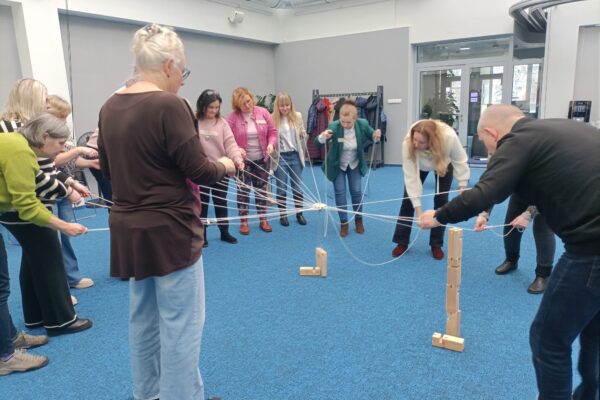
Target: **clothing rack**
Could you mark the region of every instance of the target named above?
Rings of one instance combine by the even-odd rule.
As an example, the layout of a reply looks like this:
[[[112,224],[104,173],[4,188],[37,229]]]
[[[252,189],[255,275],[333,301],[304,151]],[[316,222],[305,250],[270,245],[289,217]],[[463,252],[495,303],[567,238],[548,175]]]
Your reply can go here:
[[[366,92],[355,92],[335,93],[321,94],[319,89],[313,89],[312,94],[312,99],[321,98],[333,98],[367,96],[376,96],[377,101],[375,125],[373,129],[379,129],[381,114],[381,106],[383,103],[383,86],[378,84],[376,91]],[[367,155],[369,161],[373,157],[370,168],[384,167],[384,147],[385,139],[383,136],[378,143],[374,143],[370,148]]]
[[[318,89],[314,89],[313,92],[313,99],[317,97],[346,97],[350,96],[354,97],[361,96],[365,96],[378,95],[378,92],[360,92],[344,93],[324,94],[320,94]],[[383,90],[383,86],[379,86]]]

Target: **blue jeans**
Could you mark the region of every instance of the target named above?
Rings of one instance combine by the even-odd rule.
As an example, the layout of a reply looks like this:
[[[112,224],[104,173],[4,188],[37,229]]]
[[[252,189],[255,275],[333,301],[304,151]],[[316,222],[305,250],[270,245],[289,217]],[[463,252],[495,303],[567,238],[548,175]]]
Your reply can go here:
[[[600,311],[600,256],[582,256],[565,252],[558,261],[550,278],[530,331],[530,342],[539,393],[539,400],[570,400],[572,389],[572,364],[571,359],[572,343]]]
[[[290,178],[292,191],[294,200],[295,208],[300,210],[303,206],[303,193],[301,185],[302,179],[302,172],[303,168],[297,151],[281,153],[278,167],[274,172],[277,182],[277,200],[280,209],[287,209],[287,202],[286,198],[288,175]]]
[[[581,375],[582,380],[580,385],[576,388],[573,394],[573,400],[599,400],[598,380],[600,376],[600,312],[595,317],[580,334],[580,351],[578,363],[578,370]]]
[[[362,212],[362,206],[361,202],[362,198],[361,185],[361,175],[359,166],[352,170],[348,165],[346,171],[340,170],[333,183],[334,185],[335,199],[338,210],[339,217],[341,222],[344,223],[348,221],[347,211],[346,179],[347,179],[352,202],[353,210],[358,213]]]
[[[161,277],[151,277],[138,281],[131,277],[129,285],[130,301],[129,326],[129,339],[131,355],[134,400],[145,400],[159,398],[163,400],[191,400],[204,399],[204,387],[199,368],[200,348],[202,332],[205,318],[205,299],[203,262],[201,256],[196,263],[191,266]]]
[[[60,233],[61,250],[63,257],[65,271],[69,285],[72,287],[76,285],[83,277],[79,269],[77,259],[69,238],[66,234]],[[57,201],[57,214],[59,218],[65,221],[70,222],[74,220],[73,209],[71,203],[66,197]]]
[[[10,294],[9,273],[7,255],[2,235],[0,235],[0,358],[6,357],[14,352],[13,340],[17,334],[16,329],[13,323],[8,307],[7,301]]]

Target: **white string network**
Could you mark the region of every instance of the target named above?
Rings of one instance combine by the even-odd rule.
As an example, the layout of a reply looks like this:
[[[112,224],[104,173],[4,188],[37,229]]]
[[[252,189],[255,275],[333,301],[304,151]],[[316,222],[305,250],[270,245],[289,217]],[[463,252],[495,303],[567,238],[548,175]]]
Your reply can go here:
[[[257,212],[242,216],[236,215],[223,218],[208,218],[202,222],[208,225],[214,225],[234,223],[239,224],[242,217],[250,222],[265,218],[269,220],[277,220],[282,216],[288,216],[301,212],[322,212],[322,222],[323,228],[322,239],[317,231],[317,242],[327,237],[328,219],[331,221],[341,245],[350,256],[358,262],[370,266],[382,266],[399,260],[406,252],[401,257],[396,257],[380,263],[372,263],[362,259],[353,252],[339,235],[339,228],[334,215],[339,211],[346,211],[351,217],[349,223],[359,215],[364,218],[395,225],[411,226],[416,225],[417,232],[413,240],[409,243],[407,250],[411,248],[418,239],[422,229],[415,223],[417,219],[413,217],[400,217],[396,214],[392,215],[372,213],[363,211],[357,212],[352,209],[342,210],[333,205],[327,204],[321,199],[327,199],[327,188],[331,183],[323,176],[325,195],[321,196],[314,166],[310,158],[306,157],[311,168],[309,168],[316,192],[308,186],[300,176],[286,174],[286,183],[268,171],[257,165],[268,178],[264,179],[247,171],[243,171],[263,184],[265,189],[257,189],[247,184],[240,179],[240,171],[231,180],[236,183],[238,191],[243,188],[248,191],[248,200],[253,191],[255,199],[265,200],[265,213],[261,215]],[[272,190],[266,191],[269,186],[269,179],[283,183],[291,192],[292,198],[296,195],[302,195],[303,199],[302,207],[287,207],[287,194],[285,203],[280,204],[273,196]],[[213,189],[211,198],[225,201],[228,214],[238,214],[238,205],[244,205],[250,210],[252,204],[236,202],[232,206],[227,198],[218,196]],[[361,206],[385,203],[401,203],[406,197],[384,199],[380,200],[364,201],[366,190],[363,190],[361,196]],[[108,205],[113,202],[98,195],[93,195],[91,199],[85,200],[85,204],[100,208],[110,208],[110,206],[97,203],[90,200],[102,200]],[[505,237],[514,230],[514,226],[505,234],[497,233],[495,229],[511,225],[489,225],[484,229],[500,237]],[[368,187],[372,170],[370,167],[364,179],[364,186]],[[11,225],[29,224],[29,222],[6,222],[0,220],[0,224]],[[96,232],[109,231],[109,228],[91,228],[87,232]],[[292,178],[301,186],[301,191],[294,188],[291,183]],[[280,156],[279,161],[281,166],[289,167],[285,159]],[[449,194],[459,192],[459,190],[452,190],[445,192],[441,192],[436,194]],[[369,165],[373,164],[374,150],[369,161]],[[306,155],[308,152],[306,143],[302,141]],[[207,192],[207,186],[200,186],[200,190]],[[421,197],[435,196],[435,193],[421,195]],[[209,203],[202,202],[202,207],[210,207]],[[474,229],[462,228],[467,231],[474,231]],[[290,167],[284,170],[294,172]],[[348,208],[352,208],[353,204],[348,204]]]

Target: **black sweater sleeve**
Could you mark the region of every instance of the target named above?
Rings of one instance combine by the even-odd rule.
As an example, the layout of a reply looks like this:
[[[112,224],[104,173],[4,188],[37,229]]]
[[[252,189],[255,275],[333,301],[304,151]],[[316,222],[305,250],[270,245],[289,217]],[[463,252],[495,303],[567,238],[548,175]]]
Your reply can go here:
[[[478,183],[470,190],[466,191],[436,211],[436,218],[441,224],[453,223],[464,221],[493,206],[505,200],[514,190],[523,172],[527,167],[529,154],[527,148],[514,134],[507,134],[498,144],[497,151],[490,160],[487,170],[481,177]]]

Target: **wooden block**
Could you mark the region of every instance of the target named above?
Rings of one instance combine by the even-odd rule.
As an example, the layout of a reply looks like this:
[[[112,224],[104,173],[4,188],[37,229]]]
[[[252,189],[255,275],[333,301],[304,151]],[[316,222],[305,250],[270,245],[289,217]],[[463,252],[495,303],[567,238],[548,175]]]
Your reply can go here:
[[[446,286],[446,311],[449,316],[452,313],[456,313],[459,309],[459,288],[460,287],[448,284]]]
[[[303,276],[321,276],[321,271],[319,268],[307,267],[300,267],[300,275]]]
[[[464,352],[464,339],[462,338],[449,335],[443,335],[440,333],[434,333],[432,336],[432,345],[438,347],[459,352]]]
[[[448,266],[447,271],[447,284],[456,286],[460,286],[461,282],[461,267],[452,266]]]
[[[462,229],[454,227],[449,229],[448,238],[448,261],[450,266],[460,266],[462,257]]]
[[[455,351],[459,352],[463,352],[464,350],[464,339],[462,338],[449,335],[445,334],[447,335],[443,335],[442,339],[444,347],[444,348]]]
[[[321,247],[317,247],[316,250],[316,268],[321,270],[320,271],[320,276],[325,277],[327,277],[327,252],[322,249]]]
[[[443,347],[443,342],[442,337],[444,336],[440,333],[435,332],[432,336],[432,345],[439,347]]]
[[[447,317],[446,330],[446,334],[453,336],[460,337],[460,329],[461,311],[459,310],[455,312],[448,313]]]

